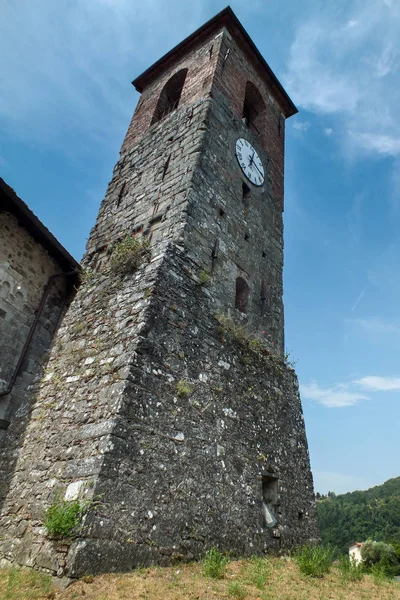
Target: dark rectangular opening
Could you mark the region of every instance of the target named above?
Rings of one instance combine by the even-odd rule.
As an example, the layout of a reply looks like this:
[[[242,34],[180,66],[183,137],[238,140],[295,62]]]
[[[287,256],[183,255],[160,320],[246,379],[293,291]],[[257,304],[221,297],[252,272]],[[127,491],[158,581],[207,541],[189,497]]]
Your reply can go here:
[[[269,473],[262,476],[262,503],[263,523],[264,527],[274,528],[278,521],[275,513],[278,505],[279,505],[279,493],[278,478],[271,473]]]

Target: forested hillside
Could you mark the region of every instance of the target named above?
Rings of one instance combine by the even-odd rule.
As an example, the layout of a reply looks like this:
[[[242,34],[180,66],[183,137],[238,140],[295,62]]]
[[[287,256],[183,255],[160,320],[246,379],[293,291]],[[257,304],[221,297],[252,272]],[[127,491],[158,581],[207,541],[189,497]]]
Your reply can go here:
[[[379,541],[394,542],[400,542],[400,477],[389,480],[382,485],[371,488],[365,491],[357,491],[336,496],[332,494],[317,501],[317,511],[321,534],[323,542],[333,544],[343,551],[347,550],[349,545],[357,541],[364,541],[369,538]]]

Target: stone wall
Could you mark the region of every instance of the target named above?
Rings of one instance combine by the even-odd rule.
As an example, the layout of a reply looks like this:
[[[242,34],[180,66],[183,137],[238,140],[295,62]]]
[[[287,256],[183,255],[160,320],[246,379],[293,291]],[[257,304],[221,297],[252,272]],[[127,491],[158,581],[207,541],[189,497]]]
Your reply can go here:
[[[159,563],[168,564],[171,560],[199,558],[206,548],[215,545],[236,555],[285,551],[316,536],[313,487],[296,375],[280,358],[256,348],[231,325],[231,321],[215,317],[217,306],[209,290],[198,282],[196,265],[177,246],[171,246],[164,259],[148,307],[146,320],[134,357],[130,352],[116,360],[130,366],[114,423],[107,422],[109,435],[103,438],[104,455],[92,493],[102,504],[87,517],[85,534],[72,544],[67,561],[68,576],[79,576],[86,572],[129,569],[141,564]],[[267,527],[264,517],[263,480],[276,476],[277,490],[271,509],[277,518],[276,527]],[[105,435],[105,428],[91,427],[92,447]],[[75,463],[75,476],[87,482],[82,466]]]
[[[50,570],[61,575],[65,570],[65,552],[60,554],[44,537],[43,521],[44,511],[59,493],[64,494],[69,484],[82,486],[81,493],[91,498],[109,445],[109,437],[121,408],[138,344],[148,326],[147,313],[155,280],[169,244],[183,242],[183,232],[187,216],[187,201],[194,169],[205,132],[203,125],[209,102],[204,99],[189,109],[183,107],[169,118],[148,131],[142,144],[133,146],[129,155],[118,162],[88,243],[83,278],[86,283],[81,286],[57,333],[43,379],[31,393],[35,398],[32,411],[18,427],[26,432],[20,451],[14,454],[11,468],[9,454],[2,457],[2,469],[11,476],[10,489],[2,508],[0,555],[16,562]],[[152,238],[151,259],[135,273],[121,282],[119,276],[109,270],[112,249],[126,234],[135,232]],[[6,434],[9,449],[21,443],[19,430],[14,421]],[[163,175],[163,166],[170,155],[168,170]]]
[[[0,335],[1,342],[0,353],[0,393],[7,389],[40,303],[44,288],[51,276],[62,271],[57,263],[39,243],[22,227],[18,223],[16,218],[8,212],[1,212],[0,217]],[[65,280],[62,278],[54,282],[32,340],[12,393],[0,398],[0,419],[10,421],[25,397],[28,388],[43,362],[44,356],[49,347],[60,316],[65,304],[66,286]]]

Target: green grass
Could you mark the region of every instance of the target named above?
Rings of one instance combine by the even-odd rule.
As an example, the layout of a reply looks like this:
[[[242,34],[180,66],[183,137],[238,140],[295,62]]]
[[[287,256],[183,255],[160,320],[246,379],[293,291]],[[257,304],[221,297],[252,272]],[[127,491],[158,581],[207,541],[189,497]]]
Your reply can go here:
[[[361,581],[363,577],[364,573],[362,563],[358,564],[347,555],[341,555],[338,562],[338,568],[344,581]]]
[[[258,589],[263,590],[270,576],[270,570],[271,568],[270,563],[267,558],[253,557],[247,561],[245,567],[244,572],[244,576],[247,581]]]
[[[227,556],[214,547],[207,551],[203,559],[203,566],[205,575],[212,578],[216,579],[220,579],[224,578],[229,560]]]
[[[381,570],[365,575],[358,581],[344,580],[339,566],[333,565],[326,575],[318,578],[304,577],[294,559],[289,557],[254,558],[229,561],[226,555],[213,548],[201,564],[193,563],[167,567],[146,567],[126,573],[113,573],[97,576],[86,575],[62,591],[52,584],[49,576],[26,569],[16,569],[0,570],[0,600],[189,600],[338,600],[400,600],[400,585],[394,581],[389,581]],[[212,571],[205,572],[205,565]]]
[[[31,570],[25,569],[13,568],[8,571],[1,572],[0,577],[0,593],[2,592],[1,600],[38,600],[48,595],[52,587],[52,581],[50,576]]]
[[[238,600],[244,600],[247,596],[245,588],[240,584],[236,582],[233,582],[228,585],[227,592],[229,595]]]
[[[369,569],[370,576],[371,575],[375,585],[382,585],[383,583],[387,583],[391,582],[391,578],[388,576],[386,566],[378,563],[374,565]]]
[[[296,550],[294,557],[295,561],[297,564],[302,575],[318,578],[323,576],[328,573],[333,561],[334,555],[334,550],[328,546],[302,546]]]

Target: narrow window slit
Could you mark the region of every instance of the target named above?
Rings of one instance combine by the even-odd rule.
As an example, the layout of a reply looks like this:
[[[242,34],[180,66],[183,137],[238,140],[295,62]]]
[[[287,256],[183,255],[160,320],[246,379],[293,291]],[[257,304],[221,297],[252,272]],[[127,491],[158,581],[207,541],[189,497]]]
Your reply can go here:
[[[272,474],[267,474],[262,476],[262,505],[263,523],[264,527],[273,528],[278,522],[275,513],[279,503],[278,488],[278,478]]]
[[[242,200],[245,207],[245,208],[249,208],[250,201],[249,200],[251,193],[251,191],[248,185],[244,182],[242,182]]]
[[[126,186],[126,182],[125,181],[122,185],[118,194],[116,205],[118,207],[119,207],[125,191]]]
[[[169,155],[165,163],[164,163],[162,175],[162,180],[164,180],[166,174],[168,169],[171,157],[171,155]]]
[[[248,285],[242,277],[238,277],[236,280],[236,289],[235,308],[244,314],[246,312],[248,303],[249,293],[250,290]]]

